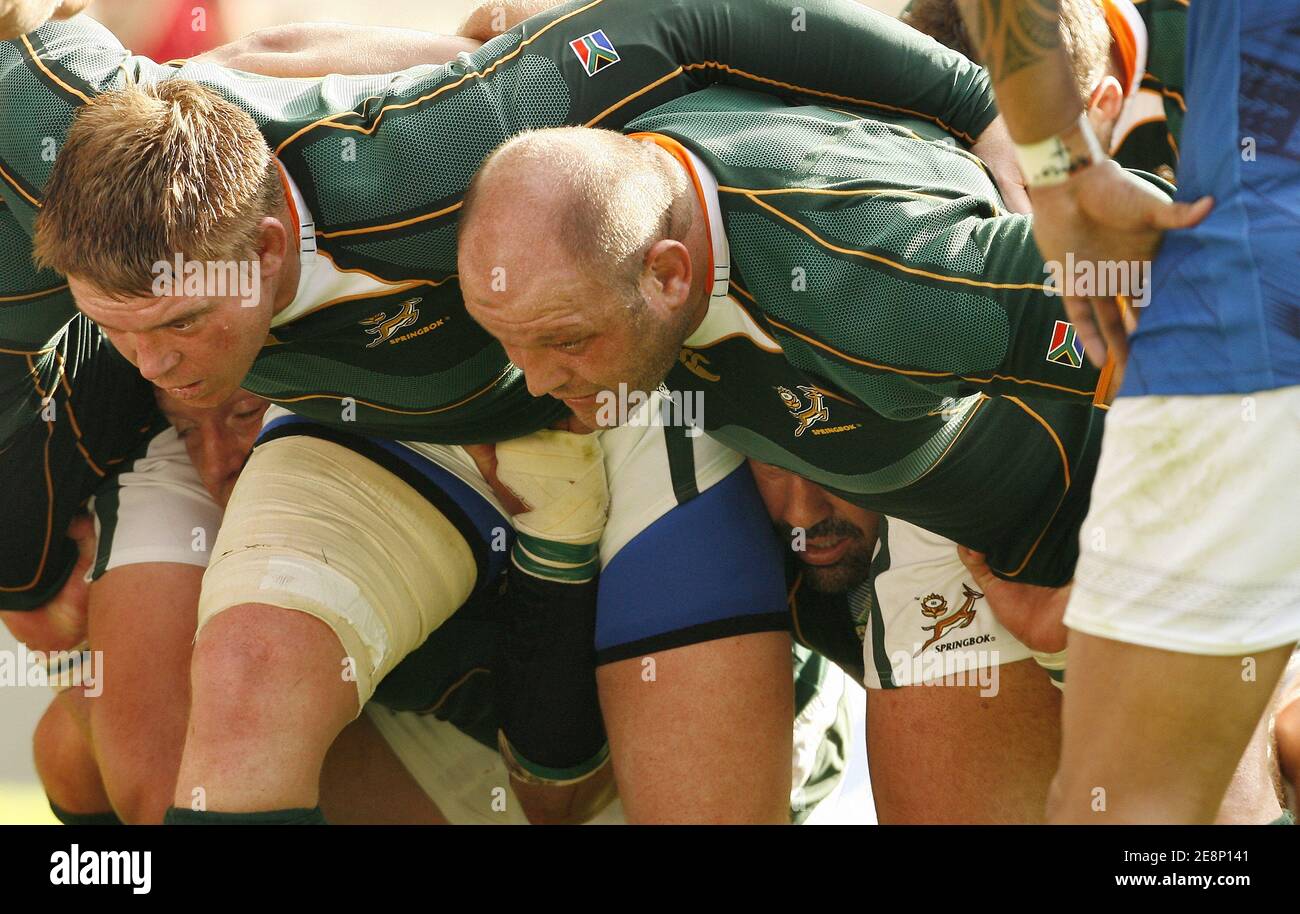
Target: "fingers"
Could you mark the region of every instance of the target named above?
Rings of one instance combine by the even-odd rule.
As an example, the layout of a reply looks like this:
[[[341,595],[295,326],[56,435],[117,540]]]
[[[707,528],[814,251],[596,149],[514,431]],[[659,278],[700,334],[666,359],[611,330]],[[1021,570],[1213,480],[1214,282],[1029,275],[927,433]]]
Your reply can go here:
[[[1063,299],[1064,309],[1084,346],[1085,355],[1094,366],[1100,368],[1104,365],[1107,355],[1107,347],[1106,342],[1095,322],[1091,300],[1070,296]]]
[[[1089,302],[1096,321],[1096,326],[1103,340],[1107,352],[1118,361],[1126,360],[1128,349],[1128,328],[1124,320],[1123,311],[1114,297],[1095,297]]]
[[[998,188],[1001,192],[1005,205],[1009,211],[1021,214],[1031,214],[1033,210],[1027,189],[1022,182],[1021,176],[1017,173],[1013,179],[1000,175],[996,175]]]
[[[1161,230],[1184,229],[1198,224],[1205,219],[1214,207],[1213,197],[1206,196],[1192,203],[1175,203],[1162,205],[1156,209],[1152,215],[1152,225]]]
[[[977,584],[983,585],[983,581],[992,576],[992,572],[987,563],[986,555],[964,546],[958,545],[957,550],[959,558],[962,563],[975,579]]]

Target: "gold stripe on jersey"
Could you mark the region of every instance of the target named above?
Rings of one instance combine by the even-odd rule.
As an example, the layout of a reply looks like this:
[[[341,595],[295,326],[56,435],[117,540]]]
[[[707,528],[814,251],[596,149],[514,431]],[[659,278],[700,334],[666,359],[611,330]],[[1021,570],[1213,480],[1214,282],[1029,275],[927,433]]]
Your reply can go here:
[[[838,253],[859,257],[880,263],[902,272],[942,282],[999,290],[1037,290],[1047,292],[1047,287],[1040,283],[995,283],[933,273],[922,269],[907,266],[877,254],[840,247],[823,238],[810,228],[793,218],[764,202],[755,193],[742,189],[734,189],[733,192],[743,194],[756,205],[794,226],[821,246]]]
[[[319,238],[330,239],[339,237],[352,236],[399,229],[438,218],[458,210],[463,206],[463,202],[459,202],[437,211],[424,214],[397,222],[375,226],[341,230],[329,232],[323,231],[318,233]]]
[[[1015,404],[1031,416],[1047,431],[1057,448],[1061,460],[1065,483],[1067,490],[1071,483],[1071,473],[1067,453],[1059,437],[1049,423],[1039,414],[1017,397],[1010,396],[1004,398]]]
[[[1054,510],[1043,526],[1041,531],[1017,568],[1009,572],[1001,572],[1007,577],[1016,577],[1023,571],[1033,557],[1064,503],[1072,485],[1068,457],[1059,437],[1049,423],[1033,410],[1016,397],[1005,397],[1017,405],[1042,425],[1047,431],[1056,445],[1061,458],[1064,475],[1064,485],[1062,493]]]
[[[32,206],[37,209],[42,208],[42,205],[37,199],[33,197],[0,165],[0,179],[2,179],[16,191]]]
[[[452,404],[425,410],[409,410],[383,406],[355,397],[332,394],[311,394],[293,397],[268,396],[273,402],[283,404],[318,399],[341,401],[348,398],[358,405],[390,414],[414,416],[432,415],[455,409],[487,393],[499,385],[514,368],[513,364],[508,364],[505,370],[489,384],[466,397]]]
[[[33,578],[25,584],[12,587],[0,586],[0,593],[20,593],[30,590],[41,580],[48,559],[53,527],[54,489],[50,467],[50,442],[53,435],[54,423],[47,421],[47,436],[44,446],[44,473],[46,486],[47,506],[46,531],[40,560]]]
[[[935,124],[948,133],[961,138],[970,143],[974,143],[974,138],[962,131],[955,130],[940,119],[911,109],[824,91],[818,90],[760,76],[714,61],[686,65],[685,70],[711,68],[752,80],[762,84],[821,98],[893,112],[928,121]]]
[[[48,296],[69,289],[68,283],[65,283],[61,285],[50,289],[10,296],[0,296],[0,303],[9,302],[16,302],[33,300]]]
[[[334,114],[305,126],[284,140],[276,149],[277,156],[286,148],[304,134],[318,127],[330,127],[358,132],[369,136],[375,131],[387,111],[416,107],[473,79],[479,79],[491,73],[499,66],[517,56],[528,46],[552,29],[567,20],[601,4],[605,0],[594,0],[589,4],[574,10],[548,24],[523,41],[509,53],[496,60],[484,70],[467,74],[455,82],[441,87],[426,95],[410,101],[384,106],[376,113],[373,124],[368,128],[357,125],[339,123],[334,119],[349,116],[356,116],[357,112],[353,110]]]
[[[43,62],[35,50],[28,37],[24,35],[21,40],[33,63],[53,82],[69,93],[81,99],[83,103],[88,103],[92,100],[81,91],[71,86],[55,75]]]

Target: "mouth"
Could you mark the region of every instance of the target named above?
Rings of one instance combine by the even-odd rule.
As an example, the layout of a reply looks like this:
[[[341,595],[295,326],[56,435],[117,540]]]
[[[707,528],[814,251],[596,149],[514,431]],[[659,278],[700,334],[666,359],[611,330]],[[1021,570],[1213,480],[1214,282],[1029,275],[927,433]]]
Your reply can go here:
[[[179,387],[164,387],[157,385],[169,395],[181,400],[191,399],[197,396],[201,389],[203,382],[202,378],[201,380]]]
[[[851,544],[851,538],[840,536],[806,541],[804,551],[798,553],[799,560],[805,564],[816,566],[825,566],[834,564],[842,558],[848,550]]]
[[[597,393],[593,393],[589,395],[581,397],[560,397],[561,401],[565,403],[571,410],[578,411],[588,411],[594,407],[596,403]]]

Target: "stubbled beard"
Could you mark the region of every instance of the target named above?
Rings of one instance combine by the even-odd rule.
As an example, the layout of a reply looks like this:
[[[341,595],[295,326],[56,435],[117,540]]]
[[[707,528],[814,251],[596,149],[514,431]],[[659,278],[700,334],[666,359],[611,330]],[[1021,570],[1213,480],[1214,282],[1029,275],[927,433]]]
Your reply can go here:
[[[800,568],[804,578],[816,592],[828,594],[840,594],[854,589],[869,578],[872,559],[872,548],[861,529],[848,521],[831,517],[805,530],[805,541],[839,537],[850,539],[850,544],[844,555],[835,564],[824,566],[814,566],[800,561]],[[787,544],[793,544],[793,527],[782,524],[781,528],[785,534]]]

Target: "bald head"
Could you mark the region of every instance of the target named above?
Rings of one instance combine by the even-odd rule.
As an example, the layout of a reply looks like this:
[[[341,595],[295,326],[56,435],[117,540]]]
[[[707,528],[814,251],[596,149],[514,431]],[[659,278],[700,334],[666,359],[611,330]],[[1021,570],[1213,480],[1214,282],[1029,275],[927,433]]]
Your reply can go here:
[[[506,142],[486,160],[465,196],[459,227],[462,255],[503,265],[518,259],[510,254],[567,259],[575,269],[609,278],[614,286],[633,285],[648,247],[661,238],[680,238],[690,226],[690,208],[675,204],[690,191],[689,179],[673,159],[656,146],[612,131],[584,128],[559,128],[523,133]]]
[[[706,268],[710,252],[705,213],[683,164],[654,143],[590,128],[562,128],[517,135],[489,157],[467,192],[460,221],[458,263],[461,289],[469,315],[501,342],[514,365],[523,370],[530,392],[563,399],[580,418],[591,419],[597,394],[619,388],[653,391],[676,361],[680,346],[707,309]]]

